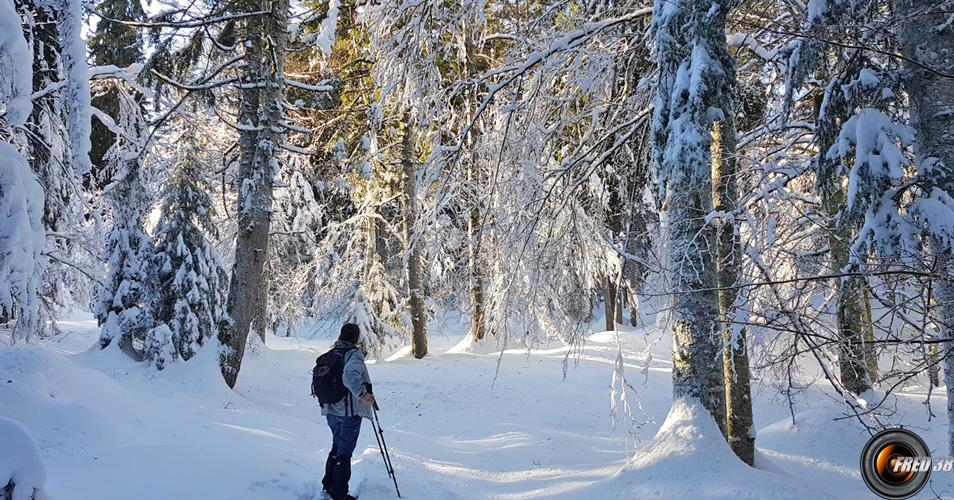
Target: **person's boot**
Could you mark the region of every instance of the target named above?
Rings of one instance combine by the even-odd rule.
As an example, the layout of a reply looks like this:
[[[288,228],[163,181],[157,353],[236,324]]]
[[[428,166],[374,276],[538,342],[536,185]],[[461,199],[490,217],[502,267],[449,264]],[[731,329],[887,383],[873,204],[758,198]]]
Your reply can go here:
[[[351,468],[350,457],[345,458],[343,457],[335,461],[333,467],[333,478],[332,487],[328,491],[333,500],[352,500],[356,498],[348,494],[348,485],[351,475]]]
[[[337,457],[332,456],[330,452],[326,460],[325,469],[325,474],[321,482],[324,490],[330,497],[331,493],[330,493],[334,479],[335,465]]]

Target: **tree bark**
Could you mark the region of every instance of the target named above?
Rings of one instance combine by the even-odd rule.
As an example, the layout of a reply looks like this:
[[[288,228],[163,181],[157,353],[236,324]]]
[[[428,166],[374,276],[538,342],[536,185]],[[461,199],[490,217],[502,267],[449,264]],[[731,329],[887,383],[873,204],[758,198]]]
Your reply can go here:
[[[950,14],[944,3],[912,0],[898,0],[897,7],[903,19],[900,36],[903,54],[910,60],[921,64],[908,63],[909,75],[905,82],[910,104],[912,123],[915,130],[915,149],[917,172],[935,190],[943,191],[948,196],[954,196],[954,86],[949,78],[939,75],[928,68],[947,74],[954,73],[954,30],[945,22]],[[936,301],[933,316],[939,327],[941,338],[948,341],[943,359],[944,377],[947,388],[947,409],[949,420],[949,453],[954,453],[954,351],[949,344],[954,342],[954,261],[951,257],[951,249],[946,243],[943,235],[931,234],[929,244],[935,263],[935,272],[942,276],[935,281]]]
[[[742,257],[741,244],[734,220],[730,219],[721,223],[717,229],[718,244],[717,277],[719,288],[719,304],[720,312],[725,321],[722,334],[725,344],[723,351],[723,364],[726,404],[726,435],[728,443],[737,456],[749,465],[754,465],[755,439],[750,384],[750,372],[745,327],[740,327],[733,333],[734,304],[739,291],[735,287],[738,277],[738,267]],[[733,213],[738,205],[738,195],[736,160],[736,133],[734,123],[730,117],[735,116],[733,100],[730,93],[722,110],[727,120],[713,124],[712,146],[713,208],[719,212]],[[734,92],[734,83],[730,81],[731,89],[727,92]],[[734,59],[731,66],[734,81]],[[728,59],[733,59],[726,53]]]
[[[267,292],[264,274],[264,267],[268,257],[269,233],[276,151],[282,138],[281,121],[282,117],[283,61],[287,36],[288,0],[261,0],[248,5],[252,10],[271,10],[271,15],[248,18],[245,31],[246,41],[246,69],[243,79],[242,98],[238,120],[244,126],[239,135],[240,160],[237,204],[238,224],[234,261],[227,304],[228,317],[221,328],[219,338],[223,348],[220,358],[221,371],[228,387],[234,387],[240,370],[248,336],[253,323],[261,314]]]
[[[414,237],[413,229],[417,214],[417,181],[416,163],[414,155],[414,139],[409,116],[406,113],[403,119],[402,152],[402,161],[405,196],[404,224],[405,242],[407,246],[407,273],[409,304],[412,326],[412,355],[418,359],[423,358],[427,353],[426,320],[422,284],[422,267],[420,247]]]
[[[270,285],[272,270],[271,264],[268,259],[268,245],[270,238],[266,234],[265,253],[264,251],[265,259],[262,272],[261,285],[263,293],[258,294],[257,299],[254,305],[254,312],[250,330],[257,335],[263,345],[266,341],[266,333],[272,329],[269,323],[267,314],[269,293],[268,292]]]
[[[363,274],[365,280],[369,279],[374,264],[377,257],[378,243],[377,218],[373,218],[366,221],[365,226],[367,245],[365,252],[365,258]]]
[[[863,291],[862,304],[864,308],[862,316],[863,335],[862,333],[863,345],[863,353],[868,373],[869,379],[874,385],[879,381],[879,368],[878,364],[879,360],[877,352],[875,349],[875,341],[873,320],[871,304],[871,290],[867,283],[862,282],[864,287]]]

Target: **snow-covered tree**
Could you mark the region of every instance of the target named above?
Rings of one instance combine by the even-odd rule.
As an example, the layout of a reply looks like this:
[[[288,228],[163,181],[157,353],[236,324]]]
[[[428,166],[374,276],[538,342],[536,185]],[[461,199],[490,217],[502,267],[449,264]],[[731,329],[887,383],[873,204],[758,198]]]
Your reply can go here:
[[[263,323],[268,289],[263,278],[268,252],[274,178],[278,167],[276,154],[282,143],[284,114],[282,100],[284,84],[284,58],[288,35],[288,1],[280,0],[276,2],[252,2],[246,7],[248,12],[265,11],[267,15],[256,15],[245,20],[242,35],[245,51],[238,119],[240,156],[238,178],[238,230],[227,304],[227,316],[219,335],[223,348],[221,359],[222,374],[230,388],[236,384],[247,339],[257,317]]]
[[[45,232],[42,222],[44,196],[42,189],[22,154],[11,142],[31,115],[31,106],[33,57],[20,29],[19,16],[11,2],[4,0],[0,4],[0,32],[5,33],[0,39],[0,65],[6,68],[0,78],[0,229],[0,303],[0,318],[17,320],[12,333],[14,342],[18,337],[29,340],[36,328],[38,319],[37,295],[43,264],[41,253],[45,245]]]
[[[209,237],[218,234],[212,219],[214,209],[200,159],[204,152],[195,138],[195,130],[187,130],[181,139],[177,154],[175,169],[160,193],[160,213],[154,239],[152,292],[150,312],[159,325],[147,337],[147,354],[159,368],[176,359],[189,360],[209,339],[216,339],[224,308],[227,277]]]
[[[675,399],[684,398],[705,408],[721,429],[725,432],[725,398],[721,352],[722,342],[717,320],[719,312],[715,263],[716,234],[707,217],[713,210],[711,150],[713,123],[726,119],[724,105],[726,81],[734,76],[727,68],[734,64],[726,48],[725,23],[733,2],[681,1],[655,3],[653,15],[653,28],[658,70],[655,107],[653,113],[654,158],[664,210],[663,219],[666,233],[668,280],[673,293],[671,315],[673,338],[673,391]]]
[[[438,99],[441,81],[438,65],[454,45],[446,41],[446,30],[461,31],[465,27],[452,21],[462,11],[467,12],[476,2],[451,3],[428,1],[415,4],[390,0],[368,8],[367,20],[371,34],[371,47],[378,61],[372,68],[372,76],[381,93],[379,105],[382,116],[379,142],[387,139],[396,145],[395,154],[377,160],[389,163],[403,171],[398,189],[402,206],[399,224],[404,245],[402,261],[405,265],[404,279],[411,330],[413,356],[420,359],[427,354],[427,314],[425,303],[423,231],[426,227],[421,224],[421,189],[418,180],[422,175],[421,148],[427,148],[432,125],[427,122],[427,117],[432,116],[443,103]],[[479,18],[470,21],[479,23]]]
[[[954,217],[954,85],[951,86],[950,75],[954,74],[954,28],[951,23],[951,10],[954,5],[948,0],[920,2],[908,0],[898,0],[895,5],[897,13],[903,20],[899,34],[903,54],[907,57],[905,86],[911,106],[911,122],[914,132],[916,177],[922,187],[909,209],[915,229],[925,240],[926,252],[936,277],[933,281],[936,301],[931,315],[938,327],[939,338],[948,343],[943,360],[945,382],[947,389],[949,432],[948,452],[954,452],[954,352],[949,345],[954,337]]]
[[[863,48],[845,48],[828,41],[834,30],[844,30],[867,43],[875,43],[856,20],[873,20],[881,8],[877,2],[832,2],[817,0],[810,3],[804,29],[815,35],[801,40],[791,48],[789,70],[792,76],[789,92],[794,92],[807,79],[820,79],[824,85],[816,90],[815,133],[819,153],[815,160],[814,170],[818,192],[821,197],[821,210],[827,221],[827,235],[832,274],[854,273],[865,256],[852,252],[852,242],[861,227],[862,212],[849,207],[851,197],[842,180],[846,173],[834,155],[829,154],[845,122],[863,106],[873,103],[871,97],[879,98],[881,85],[877,58],[869,58]],[[840,381],[848,392],[860,394],[870,389],[877,378],[877,359],[872,345],[873,333],[867,280],[853,274],[835,279],[835,310],[837,330],[842,341],[839,350]]]
[[[154,319],[149,316],[148,288],[150,283],[149,257],[152,253],[152,241],[145,231],[145,218],[151,204],[151,195],[144,182],[141,160],[144,128],[141,104],[128,87],[120,86],[120,114],[119,127],[123,132],[104,158],[109,166],[111,183],[103,189],[104,195],[110,202],[111,227],[103,251],[103,257],[107,264],[107,274],[94,310],[98,322],[101,327],[100,348],[114,345],[133,358],[140,359],[142,354],[142,343],[148,330],[153,327]]]
[[[43,189],[44,197],[43,221],[47,241],[43,253],[46,262],[38,289],[40,318],[35,326],[40,333],[51,327],[55,332],[55,320],[61,310],[88,303],[91,286],[97,277],[96,247],[101,236],[95,212],[99,202],[84,189],[82,176],[89,171],[88,142],[80,138],[89,125],[89,84],[85,56],[85,45],[80,36],[83,21],[81,2],[19,0],[14,3],[23,21],[21,28],[33,53],[32,110],[22,129],[19,141],[24,146],[22,150]]]

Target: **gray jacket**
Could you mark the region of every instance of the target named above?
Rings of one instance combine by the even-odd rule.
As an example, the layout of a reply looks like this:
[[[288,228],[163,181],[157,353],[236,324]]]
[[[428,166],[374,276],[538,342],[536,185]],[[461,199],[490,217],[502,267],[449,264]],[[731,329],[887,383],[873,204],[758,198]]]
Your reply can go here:
[[[368,419],[372,419],[372,404],[358,399],[367,392],[367,388],[372,383],[364,361],[365,353],[350,342],[338,340],[332,348],[353,348],[344,355],[343,382],[348,390],[346,396],[337,403],[322,405],[321,415],[352,416],[356,415]]]

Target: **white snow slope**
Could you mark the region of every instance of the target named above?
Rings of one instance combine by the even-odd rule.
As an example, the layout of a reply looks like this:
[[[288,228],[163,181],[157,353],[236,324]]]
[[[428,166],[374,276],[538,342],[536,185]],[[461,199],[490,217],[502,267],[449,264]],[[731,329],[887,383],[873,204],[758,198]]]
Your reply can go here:
[[[755,418],[758,428],[759,470],[741,464],[717,436],[714,422],[697,408],[680,402],[672,405],[668,343],[658,342],[646,376],[641,374],[647,349],[642,332],[621,332],[621,343],[629,379],[638,391],[649,422],[639,428],[640,445],[629,444],[622,425],[612,428],[609,391],[617,347],[612,333],[591,334],[577,365],[572,360],[563,379],[565,348],[507,351],[504,355],[468,353],[449,348],[460,339],[431,334],[431,355],[420,361],[401,354],[369,366],[382,409],[380,415],[403,497],[410,499],[643,498],[848,498],[875,498],[861,481],[857,461],[868,434],[855,422],[834,419],[842,415],[838,404],[814,388],[800,404],[793,427],[787,406],[770,387],[756,388]],[[97,337],[94,322],[81,320],[58,324],[70,333],[42,346],[0,347],[0,415],[22,422],[36,440],[46,471],[45,491],[51,500],[318,499],[330,434],[308,389],[314,357],[330,345],[330,340],[310,341],[272,337],[263,351],[246,357],[236,391],[229,391],[219,377],[212,350],[161,371],[123,359],[119,353],[88,350]],[[352,488],[364,500],[396,498],[368,422],[364,423],[356,452]],[[920,392],[898,398],[902,420],[942,454],[947,429],[940,418],[928,423]],[[937,473],[921,498],[954,496],[951,474]],[[945,401],[935,393],[934,407],[943,412]]]

